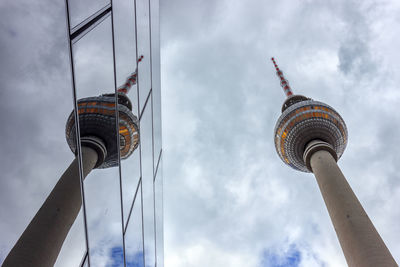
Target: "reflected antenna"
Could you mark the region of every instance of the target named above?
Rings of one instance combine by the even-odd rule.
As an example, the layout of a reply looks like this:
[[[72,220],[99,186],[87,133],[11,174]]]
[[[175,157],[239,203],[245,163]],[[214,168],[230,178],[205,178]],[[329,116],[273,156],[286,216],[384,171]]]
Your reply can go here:
[[[126,81],[123,85],[119,87],[117,91],[120,92],[127,94],[130,91],[131,87],[137,83],[137,68],[136,66],[136,70],[128,76]],[[141,55],[137,61],[138,64],[142,61],[143,57],[143,55]]]

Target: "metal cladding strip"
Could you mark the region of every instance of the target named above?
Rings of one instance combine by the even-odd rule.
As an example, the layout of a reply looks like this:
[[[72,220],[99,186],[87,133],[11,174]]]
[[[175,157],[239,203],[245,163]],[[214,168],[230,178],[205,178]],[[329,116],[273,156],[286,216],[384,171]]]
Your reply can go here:
[[[108,4],[102,8],[79,24],[70,30],[70,39],[72,43],[75,43],[94,28],[111,14],[111,10],[112,10],[111,4]]]
[[[290,87],[288,82],[284,77],[283,73],[279,68],[275,61],[274,57],[271,58],[271,59],[275,67],[277,76],[280,78],[281,86],[283,89],[287,97],[288,97],[294,94],[293,93]]]
[[[132,86],[136,84],[137,80],[137,67],[136,70],[128,76],[126,82],[125,81],[124,85],[120,86],[117,91],[120,92],[127,94]],[[141,55],[137,61],[137,63],[141,62],[143,58],[143,55]]]

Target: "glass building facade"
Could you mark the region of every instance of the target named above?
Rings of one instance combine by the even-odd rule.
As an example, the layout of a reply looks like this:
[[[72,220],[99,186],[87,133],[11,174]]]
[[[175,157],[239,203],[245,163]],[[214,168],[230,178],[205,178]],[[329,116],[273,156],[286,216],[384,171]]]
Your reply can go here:
[[[132,103],[132,113],[138,118],[139,138],[139,145],[128,158],[122,160],[119,152],[116,166],[102,169],[95,169],[85,178],[81,175],[82,208],[61,250],[55,266],[163,266],[163,189],[162,166],[161,115],[159,21],[159,0],[124,0],[112,2],[97,0],[86,1],[66,0],[66,12],[70,46],[70,58],[72,78],[73,108],[78,111],[79,99],[115,93],[119,86],[124,84],[128,76],[137,71],[137,83],[133,85],[127,95]],[[120,147],[124,141],[117,132],[123,131],[119,122],[121,114],[112,110],[115,125],[110,133],[115,147]],[[83,136],[78,128],[78,143]],[[115,94],[112,101],[119,101]],[[75,116],[82,116],[77,111]]]

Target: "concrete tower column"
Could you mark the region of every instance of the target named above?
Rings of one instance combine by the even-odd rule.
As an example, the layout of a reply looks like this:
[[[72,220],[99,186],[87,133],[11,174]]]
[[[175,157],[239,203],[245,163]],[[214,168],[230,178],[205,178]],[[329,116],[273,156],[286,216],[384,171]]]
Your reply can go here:
[[[78,100],[79,128],[82,159],[82,166],[83,178],[85,178],[93,168],[107,168],[119,166],[119,159],[127,159],[139,145],[138,119],[132,112],[132,104],[128,97],[122,91],[117,94],[105,94],[98,97],[89,97]],[[2,266],[7,267],[45,267],[54,265],[66,237],[79,212],[82,202],[81,196],[78,159],[75,159],[61,177],[45,201],[6,258]],[[72,111],[66,123],[66,138],[71,151],[76,154],[78,146],[76,136],[76,124],[75,119],[76,113]],[[114,112],[110,112],[110,107],[114,107],[118,111],[119,117],[119,133],[116,132],[116,116]],[[117,136],[121,142],[117,142]]]
[[[350,267],[365,267],[369,266],[374,267],[387,267],[398,266],[392,256],[382,239],[351,188],[336,162],[336,153],[329,144],[321,141],[312,141],[307,146],[304,155],[306,165],[311,169],[315,176],[330,216],[346,259],[347,263]]]
[[[81,198],[78,159],[76,158],[63,174],[41,207],[10,252],[6,258],[2,266],[7,267],[51,267],[55,263],[64,241],[80,209],[82,203]],[[82,156],[83,174],[85,178],[95,166],[98,160],[98,152],[94,149],[88,147],[82,146]]]

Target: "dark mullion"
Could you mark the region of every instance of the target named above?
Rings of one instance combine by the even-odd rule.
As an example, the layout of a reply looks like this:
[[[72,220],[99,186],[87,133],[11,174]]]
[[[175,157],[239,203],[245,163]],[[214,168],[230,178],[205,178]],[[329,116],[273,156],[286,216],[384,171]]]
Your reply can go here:
[[[104,20],[107,16],[111,14],[112,7],[110,3],[108,5],[104,7],[95,13],[79,24],[72,29],[71,28],[70,34],[70,38],[72,43],[74,43],[84,36],[84,35],[92,29],[99,23]]]
[[[86,259],[88,255],[88,252],[86,251],[83,257],[79,266],[82,267],[84,267]]]
[[[149,99],[152,93],[152,89],[151,88],[147,97],[144,105],[140,114],[139,121],[141,120],[143,114]]]
[[[154,175],[153,182],[155,181],[158,171],[159,165],[161,159],[162,153],[162,149],[161,149],[159,154],[156,167]]]
[[[140,177],[136,190],[134,196],[134,198],[131,205],[129,213],[126,224],[124,228],[124,236],[126,233],[129,222],[132,212],[134,206],[136,201],[138,190],[141,184],[141,182],[142,178]]]
[[[116,126],[116,139],[117,147],[120,148],[119,127],[119,120],[118,99],[116,69],[116,64],[115,41],[115,36],[114,17],[114,13],[112,10],[111,15],[111,24],[112,40],[113,62],[114,89],[115,93],[115,104],[116,110],[115,108],[116,123],[115,128]],[[122,190],[122,183],[121,162],[120,151],[118,148],[117,152],[118,158],[118,170],[119,178],[120,200],[121,223],[122,242],[123,248],[123,257],[124,267],[126,266],[126,251],[125,247],[124,224],[123,201]],[[113,0],[109,0],[111,5],[110,10],[113,5]],[[101,14],[106,14],[107,10],[106,10]]]
[[[78,112],[77,97],[75,79],[75,71],[73,57],[72,42],[70,34],[70,20],[69,5],[68,0],[65,0],[66,20],[68,36],[68,43],[70,64],[71,78],[72,91],[73,95],[74,113],[75,125],[75,130],[77,145],[77,151],[78,165],[80,184],[81,197],[83,213],[84,230],[86,243],[87,258],[88,266],[90,267],[89,242],[87,217],[86,208],[85,194],[84,189],[84,183],[83,168],[80,137],[79,117]]]

